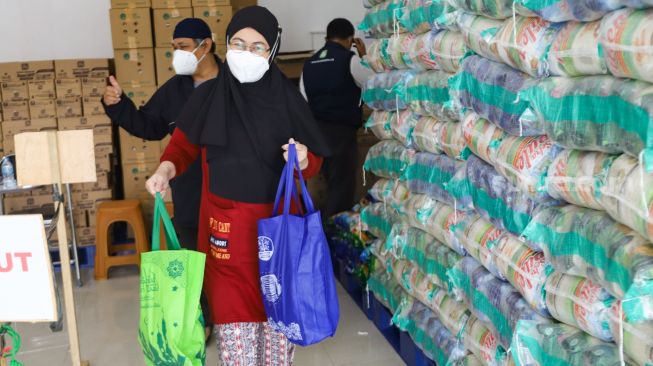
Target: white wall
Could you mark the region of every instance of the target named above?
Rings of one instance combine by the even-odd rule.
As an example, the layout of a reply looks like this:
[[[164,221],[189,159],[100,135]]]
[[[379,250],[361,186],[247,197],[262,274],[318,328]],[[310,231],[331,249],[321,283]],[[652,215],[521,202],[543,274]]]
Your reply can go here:
[[[113,58],[109,17],[110,0],[0,0],[0,33],[3,37],[0,53],[0,62],[80,58]],[[336,17],[344,17],[356,24],[362,20],[364,12],[361,0],[259,0],[260,4],[268,7],[278,18],[283,28],[282,51],[286,52],[310,50],[314,47],[320,48],[324,34],[311,35],[311,32],[324,32],[329,21]]]
[[[349,19],[356,26],[362,20],[365,13],[361,0],[259,0],[260,5],[268,7],[277,17],[283,29],[282,46],[282,51],[286,52],[310,50],[314,47],[321,48],[325,34],[327,25],[333,18],[342,17]],[[313,38],[311,32],[321,32]]]
[[[110,8],[110,0],[0,0],[0,33],[3,39],[0,49],[0,62],[79,58],[113,58],[108,8]]]

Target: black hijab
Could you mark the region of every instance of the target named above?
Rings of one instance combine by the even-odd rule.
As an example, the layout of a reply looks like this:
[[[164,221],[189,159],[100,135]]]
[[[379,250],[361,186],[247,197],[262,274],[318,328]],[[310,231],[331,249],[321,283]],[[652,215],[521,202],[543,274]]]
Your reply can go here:
[[[307,104],[297,89],[282,73],[273,61],[279,47],[281,31],[274,15],[264,7],[252,6],[236,12],[228,27],[227,36],[230,40],[235,33],[245,28],[252,28],[264,36],[271,48],[277,43],[276,49],[271,50],[270,67],[261,80],[253,83],[241,84],[231,73],[228,62],[224,62],[217,78],[201,85],[192,95],[177,121],[177,126],[184,132],[191,143],[206,147],[206,160],[209,166],[209,188],[212,193],[224,198],[251,203],[271,203],[274,199],[277,186],[284,163],[281,146],[287,143],[291,137],[308,147],[309,151],[319,156],[328,156],[330,152],[320,129]]]

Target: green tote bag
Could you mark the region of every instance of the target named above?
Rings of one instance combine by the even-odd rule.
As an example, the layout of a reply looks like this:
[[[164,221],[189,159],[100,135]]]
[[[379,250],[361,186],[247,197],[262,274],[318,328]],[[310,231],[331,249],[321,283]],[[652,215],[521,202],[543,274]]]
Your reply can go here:
[[[203,366],[205,362],[205,341],[204,320],[201,312],[200,303],[205,263],[205,254],[193,251],[181,249],[177,236],[161,196],[157,193],[155,201],[152,241],[152,251],[141,255],[140,296],[140,315],[139,340],[148,366]],[[160,250],[160,223],[163,222],[169,250]]]

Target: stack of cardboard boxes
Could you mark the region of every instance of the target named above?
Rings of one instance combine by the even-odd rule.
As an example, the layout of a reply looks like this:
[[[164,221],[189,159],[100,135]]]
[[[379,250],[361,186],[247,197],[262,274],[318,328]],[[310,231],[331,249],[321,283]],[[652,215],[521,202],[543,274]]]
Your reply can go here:
[[[94,244],[95,205],[98,201],[111,199],[113,195],[111,180],[111,158],[113,147],[111,122],[105,115],[100,101],[109,73],[109,62],[105,59],[88,59],[84,60],[63,60],[0,64],[0,89],[2,96],[2,128],[3,154],[14,154],[14,135],[19,133],[49,130],[93,129],[96,147],[97,183],[73,185],[73,198],[76,229],[81,244]],[[9,213],[37,209],[52,202],[51,189],[47,188],[23,193],[4,196],[4,210]]]
[[[232,14],[232,9],[229,0],[111,0],[112,8],[110,12],[116,71],[116,76],[126,95],[138,106],[144,105],[155,92],[157,85],[161,86],[175,74],[172,65],[173,48],[172,44],[174,28],[183,18],[194,17],[201,18],[210,25],[216,45],[217,52],[223,57],[226,52],[226,40],[224,35]],[[120,135],[120,148],[125,198],[140,200],[147,225],[151,224],[153,208],[153,198],[145,191],[145,182],[158,166],[159,158],[168,141],[147,141],[132,136],[122,129]]]

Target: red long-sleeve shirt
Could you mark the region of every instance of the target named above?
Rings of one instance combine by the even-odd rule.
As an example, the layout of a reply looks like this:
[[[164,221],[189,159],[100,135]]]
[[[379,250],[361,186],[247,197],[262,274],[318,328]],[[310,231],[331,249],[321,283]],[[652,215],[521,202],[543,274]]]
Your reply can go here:
[[[204,289],[210,304],[213,319],[216,324],[247,322],[262,322],[267,321],[260,290],[258,263],[258,247],[257,220],[272,216],[273,203],[255,204],[236,201],[217,196],[208,190],[209,174],[218,172],[210,172],[206,159],[206,149],[189,142],[181,129],[176,129],[160,160],[174,163],[177,175],[182,173],[202,154],[202,195],[199,216],[198,249],[207,254]],[[308,152],[309,165],[301,173],[306,180],[316,175],[321,168],[322,158]]]

